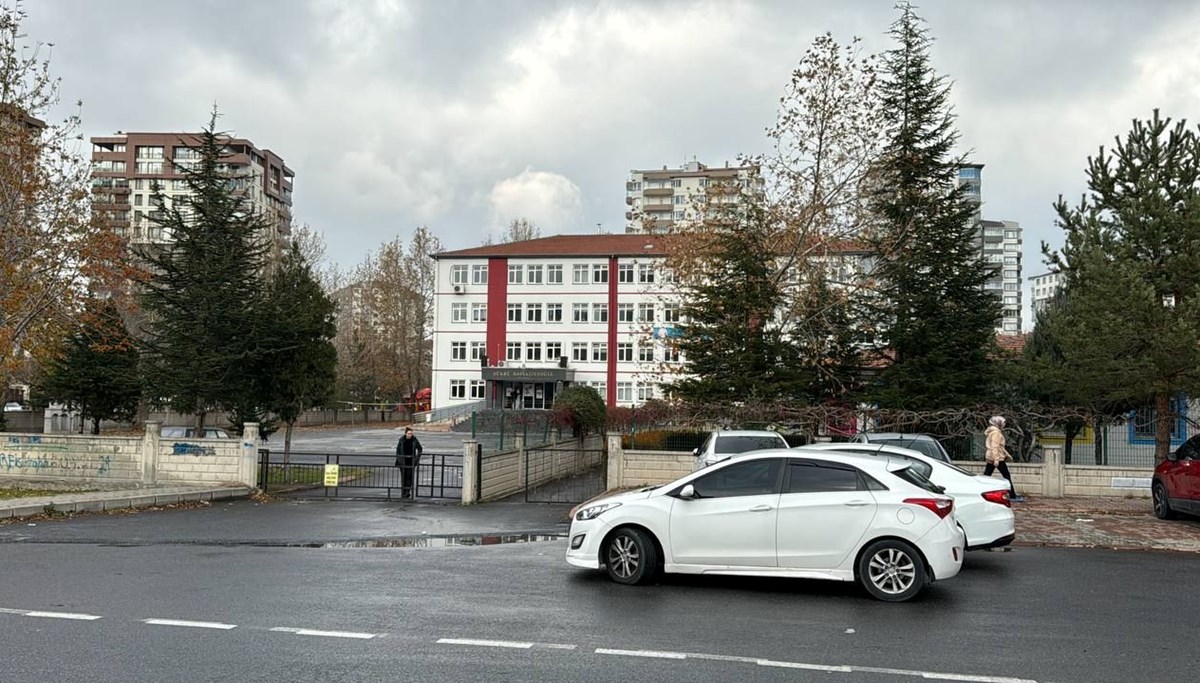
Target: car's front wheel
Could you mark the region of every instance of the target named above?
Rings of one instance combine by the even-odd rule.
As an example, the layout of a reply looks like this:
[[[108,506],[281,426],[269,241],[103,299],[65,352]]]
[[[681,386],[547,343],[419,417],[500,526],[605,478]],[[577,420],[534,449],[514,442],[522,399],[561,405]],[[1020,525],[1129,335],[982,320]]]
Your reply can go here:
[[[1153,510],[1156,517],[1160,519],[1167,520],[1172,519],[1176,516],[1174,511],[1170,506],[1166,488],[1162,482],[1158,481],[1153,483],[1152,492]]]
[[[605,547],[604,556],[607,573],[612,580],[620,584],[633,585],[645,583],[653,579],[657,572],[659,563],[657,548],[647,533],[637,528],[620,528],[611,535]]]
[[[924,562],[917,550],[909,544],[898,540],[887,539],[873,542],[860,557],[858,565],[858,579],[863,588],[873,597],[882,601],[897,602],[909,600],[919,593],[925,585],[927,578]]]

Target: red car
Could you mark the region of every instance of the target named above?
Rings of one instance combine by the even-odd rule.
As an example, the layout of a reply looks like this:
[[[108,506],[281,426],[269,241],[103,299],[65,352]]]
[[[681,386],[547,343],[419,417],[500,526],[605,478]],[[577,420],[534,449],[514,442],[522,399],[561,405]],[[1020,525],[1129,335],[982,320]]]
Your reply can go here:
[[[1181,512],[1200,516],[1200,434],[1189,439],[1155,468],[1152,485],[1153,507],[1155,515],[1161,519],[1171,519]]]

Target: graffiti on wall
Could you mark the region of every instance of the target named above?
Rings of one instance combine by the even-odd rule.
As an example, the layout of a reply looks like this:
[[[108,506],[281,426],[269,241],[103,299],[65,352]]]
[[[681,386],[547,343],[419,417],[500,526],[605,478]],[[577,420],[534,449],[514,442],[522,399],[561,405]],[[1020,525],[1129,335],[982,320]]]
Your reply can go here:
[[[72,459],[64,454],[50,456],[46,455],[9,452],[0,452],[0,474],[48,477],[52,476],[99,477],[112,472],[112,455],[101,455],[97,459],[86,458]]]
[[[216,456],[216,449],[211,446],[203,446],[198,444],[182,442],[174,442],[172,446],[172,455],[181,455],[198,457],[207,456]]]

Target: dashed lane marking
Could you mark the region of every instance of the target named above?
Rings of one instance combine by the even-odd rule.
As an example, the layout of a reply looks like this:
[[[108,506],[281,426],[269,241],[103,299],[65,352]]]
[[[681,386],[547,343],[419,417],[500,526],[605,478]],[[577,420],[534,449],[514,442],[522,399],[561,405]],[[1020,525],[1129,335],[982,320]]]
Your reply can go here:
[[[435,642],[439,644],[444,644],[487,647],[523,649],[532,649],[535,643],[529,642],[503,641],[495,640],[464,639],[442,638]]]
[[[32,617],[51,618],[86,621],[94,621],[102,618],[101,616],[95,615],[75,613],[49,612],[47,611],[30,611],[22,613],[26,616]]]
[[[223,630],[230,630],[238,627],[235,625],[216,622],[208,622],[165,619],[144,619],[143,622],[150,625],[173,626],[199,628]]]
[[[358,639],[372,639],[377,637],[381,634],[354,632],[313,630],[309,629],[282,627],[276,627],[268,629],[273,632],[277,632],[292,633],[296,635],[307,636]]]
[[[626,650],[599,648],[595,650],[596,654],[651,658],[674,659],[686,659],[688,655],[681,653],[656,651],[642,650]]]

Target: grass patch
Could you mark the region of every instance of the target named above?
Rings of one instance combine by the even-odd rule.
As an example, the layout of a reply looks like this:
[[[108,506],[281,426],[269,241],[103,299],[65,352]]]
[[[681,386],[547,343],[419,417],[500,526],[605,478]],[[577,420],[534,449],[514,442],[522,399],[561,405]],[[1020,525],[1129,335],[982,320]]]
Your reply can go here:
[[[59,490],[28,489],[22,488],[0,488],[0,500],[56,495],[61,494],[87,492],[92,490],[79,489]]]
[[[292,464],[285,469],[285,465],[270,465],[268,472],[268,484],[323,485],[324,480],[324,465],[302,464]],[[339,470],[339,482],[351,481],[370,474],[372,468],[349,466],[341,466]]]

